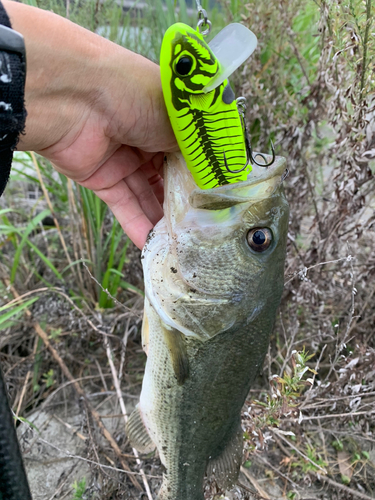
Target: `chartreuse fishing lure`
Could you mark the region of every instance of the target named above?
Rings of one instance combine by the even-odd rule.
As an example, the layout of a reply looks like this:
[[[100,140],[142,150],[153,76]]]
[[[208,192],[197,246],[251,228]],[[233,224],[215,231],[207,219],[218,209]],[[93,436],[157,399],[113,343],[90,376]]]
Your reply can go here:
[[[248,174],[251,170],[252,152],[247,136],[244,118],[243,97],[236,100],[227,78],[253,51],[257,44],[256,36],[241,24],[232,24],[226,27],[208,45],[199,31],[199,23],[196,31],[184,23],[176,23],[167,30],[163,39],[160,60],[162,87],[167,110],[181,151],[197,185],[202,189],[208,189],[227,184],[246,180]]]

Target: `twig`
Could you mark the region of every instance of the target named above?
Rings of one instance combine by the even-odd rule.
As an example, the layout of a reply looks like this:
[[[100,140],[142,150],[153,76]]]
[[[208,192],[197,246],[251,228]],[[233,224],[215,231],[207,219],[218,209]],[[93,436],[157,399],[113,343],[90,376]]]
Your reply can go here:
[[[310,393],[312,389],[313,388],[316,376],[317,376],[320,364],[321,361],[324,353],[327,346],[327,344],[325,344],[322,349],[319,357],[317,361],[315,366],[314,371],[311,387],[309,390]]]
[[[291,443],[280,433],[275,429],[274,428],[270,428],[271,432],[275,433],[276,435],[293,449],[306,460],[310,462],[311,464],[319,469],[325,474],[327,474],[327,472],[324,468],[317,464],[311,459],[303,453],[296,447]]]
[[[48,500],[53,500],[61,491],[66,483],[70,478],[70,475],[76,466],[76,464],[74,464],[70,470],[66,475],[65,479],[63,480],[58,488]]]
[[[129,309],[120,302],[110,293],[108,289],[105,289],[97,279],[93,276],[83,259],[81,259],[81,262],[85,268],[89,275],[92,280],[99,286],[101,290],[105,293],[118,305],[127,311],[129,311]]]
[[[266,500],[271,500],[271,498],[267,493],[259,484],[258,482],[252,475],[245,467],[241,466],[240,470],[247,478],[254,487],[258,492],[260,496],[259,498]]]
[[[318,409],[323,407],[332,405],[332,402],[336,402],[342,400],[346,400],[348,399],[361,397],[362,398],[373,396],[375,395],[375,391],[372,391],[372,392],[352,394],[350,395],[342,396],[338,397],[334,396],[329,399],[317,399],[316,403],[317,404],[306,407],[302,407],[305,409]]]
[[[70,452],[63,450],[49,442],[38,436],[38,440],[51,447],[63,454],[68,458],[80,460],[93,465],[103,468],[109,469],[117,472],[124,473],[128,474],[131,478],[136,475],[141,475],[140,472],[128,471],[111,466],[108,466],[80,456],[72,454]],[[147,475],[148,477],[157,479],[161,479],[161,476]]]
[[[320,431],[327,433],[328,433],[334,436],[338,435],[342,435],[346,436],[348,435],[348,431],[342,431],[335,429],[329,429],[311,424],[310,426],[309,424],[309,429]],[[358,437],[359,439],[363,439],[363,440],[375,443],[375,439],[373,439],[367,435],[363,433],[362,434],[358,433],[351,433],[350,436],[352,438]]]
[[[61,383],[46,399],[42,404],[41,408],[43,409],[47,408],[50,403],[50,402],[56,395],[60,390],[62,390],[71,385],[75,382],[78,382],[86,380],[90,380],[100,378],[100,376],[98,375],[91,375],[93,376],[88,376],[82,377],[75,379],[72,381],[66,381],[65,383]],[[87,398],[88,398],[92,397],[92,394],[87,394]],[[111,377],[111,374],[107,374],[104,376]],[[96,393],[97,397],[98,393]]]
[[[287,346],[287,352],[285,356],[283,364],[281,370],[280,368],[279,376],[282,377],[285,369],[290,358],[296,335],[299,329],[295,328],[294,327],[291,337],[290,341],[289,343],[286,336],[284,333],[285,338],[285,342]],[[285,333],[284,326],[281,319],[281,321],[283,330]]]
[[[117,395],[118,400],[122,411],[125,425],[127,424],[128,418],[126,407],[123,398],[121,390],[116,368],[113,362],[113,357],[108,337],[104,336],[104,341],[108,362],[112,373],[113,381]],[[140,472],[144,485],[149,500],[153,500],[150,488],[145,474],[141,466],[141,461],[139,458],[138,451],[134,448],[132,448],[137,463],[140,468]]]
[[[330,418],[338,418],[355,416],[364,415],[370,415],[375,413],[375,409],[371,411],[365,411],[349,413],[333,414],[325,415],[311,416],[307,416],[303,415],[302,420],[318,420]],[[286,419],[282,421],[295,422],[301,421],[301,418],[297,419],[298,418],[293,418],[289,419]]]
[[[300,489],[302,488],[299,486],[288,477],[284,475],[284,474],[271,464],[265,459],[258,455],[256,458],[261,460],[267,467],[269,467],[281,477],[292,484],[295,488]]]
[[[374,287],[369,294],[366,299],[364,303],[362,308],[357,317],[353,318],[353,321],[350,327],[348,334],[349,335],[355,327],[358,321],[358,319],[362,318],[363,314],[369,303],[372,303],[372,298],[375,292],[375,287]]]
[[[84,400],[86,405],[92,416],[102,433],[109,443],[120,462],[125,472],[131,472],[129,467],[122,457],[122,454],[120,449],[116,442],[101,420],[100,415],[93,407],[86,396],[85,392],[83,390],[73,377],[63,360],[51,344],[45,331],[43,330],[38,322],[33,322],[33,326],[39,336],[43,341],[47,348],[51,353],[53,357],[60,367],[67,379],[71,381],[74,388],[79,396]],[[142,488],[136,478],[130,476],[130,479],[133,484],[138,490],[142,491]],[[13,285],[9,284],[14,296],[19,296]],[[29,319],[32,319],[32,314],[29,309],[25,309],[25,312]]]
[[[70,232],[72,236],[72,244],[75,262],[79,262],[79,255],[84,255],[84,250],[82,240],[82,231],[76,230],[77,223],[80,219],[80,215],[78,212],[73,191],[73,187],[71,179],[67,179],[67,187],[69,206],[69,210]],[[85,290],[83,278],[81,271],[80,266],[76,266],[79,281],[83,295]],[[79,250],[77,249],[77,245],[79,246]],[[84,216],[83,219],[84,222]]]
[[[336,350],[335,357],[333,361],[331,361],[331,366],[327,376],[326,375],[325,380],[329,380],[331,374],[339,358],[341,352],[345,346],[345,344],[348,340],[351,329],[351,324],[355,318],[354,314],[355,308],[355,296],[357,292],[355,285],[355,277],[353,265],[353,258],[349,255],[347,258],[348,262],[350,262],[351,270],[352,285],[351,296],[351,305],[348,323],[345,332],[344,337],[338,346],[336,342]],[[348,249],[350,249],[349,244],[348,245]]]
[[[319,476],[318,479],[327,483],[334,487],[343,491],[355,497],[359,498],[363,500],[374,500],[374,498],[348,487],[333,480],[326,476]]]
[[[75,429],[72,425],[64,421],[60,418],[57,415],[53,414],[53,418],[54,418],[68,429],[73,435],[78,437],[79,438],[84,441],[86,441],[88,438]]]
[[[344,261],[346,261],[350,262],[353,258],[350,254],[346,257],[338,259],[322,262],[303,269],[295,273],[294,274],[287,282],[285,282],[284,286],[291,282],[296,276],[299,276],[306,277],[307,272],[312,269],[316,267],[319,267],[324,265],[336,263]]]
[[[325,344],[316,363],[314,370],[311,386],[307,392],[305,401],[301,405],[300,409],[303,409],[305,404],[311,399],[312,392],[314,385],[316,376],[317,376],[320,363],[327,345],[328,344]]]
[[[32,374],[32,370],[30,368],[27,373],[25,379],[22,389],[21,395],[18,403],[15,415],[18,417],[21,410],[22,404],[26,391],[29,380]],[[38,343],[38,336],[35,337],[33,352],[33,359],[35,359]]]

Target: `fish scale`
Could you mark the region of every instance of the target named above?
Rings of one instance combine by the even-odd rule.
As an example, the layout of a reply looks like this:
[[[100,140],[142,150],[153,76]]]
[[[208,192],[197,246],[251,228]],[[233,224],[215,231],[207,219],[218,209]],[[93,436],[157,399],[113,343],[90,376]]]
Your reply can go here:
[[[240,329],[230,330],[206,342],[190,339],[187,343],[187,353],[191,362],[189,377],[182,386],[175,390],[175,376],[170,361],[170,354],[162,333],[163,325],[151,307],[147,307],[147,315],[154,329],[149,346],[149,355],[144,382],[150,389],[141,396],[140,407],[146,422],[158,422],[158,426],[163,429],[162,437],[157,433],[152,434],[163,463],[168,471],[164,479],[165,483],[158,498],[160,500],[203,500],[203,479],[210,457],[217,458],[225,449],[230,438],[241,432],[239,419],[240,411],[254,377],[258,371],[268,344],[268,336],[274,319],[269,317],[260,319],[252,325],[250,331],[247,327]],[[264,332],[268,333],[262,337],[261,345],[256,339]],[[233,397],[233,387],[236,387],[236,398]],[[157,394],[164,394],[164,398],[156,398]],[[238,458],[240,463],[242,453]]]
[[[150,450],[149,442],[153,442],[158,451],[165,470],[158,500],[203,500],[203,484],[205,473],[212,474],[220,487],[226,489],[236,482],[242,458],[242,433],[240,425],[241,410],[251,385],[263,362],[282,292],[288,222],[288,207],[281,184],[286,161],[279,158],[271,168],[258,171],[249,181],[235,185],[231,184],[209,190],[197,190],[180,155],[170,155],[167,160],[165,179],[165,217],[156,225],[142,253],[146,295],[142,342],[147,354],[147,360],[139,405],[128,421],[127,432],[131,444],[140,443],[144,450]],[[247,239],[255,228],[266,228],[272,236],[271,245],[263,252],[252,251]],[[142,425],[144,434],[140,436]]]

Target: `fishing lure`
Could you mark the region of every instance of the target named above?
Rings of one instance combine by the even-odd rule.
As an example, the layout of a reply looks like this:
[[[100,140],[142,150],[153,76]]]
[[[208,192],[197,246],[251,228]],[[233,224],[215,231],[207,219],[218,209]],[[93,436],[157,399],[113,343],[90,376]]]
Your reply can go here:
[[[184,23],[176,23],[166,31],[162,44],[160,61],[162,86],[167,110],[181,151],[197,185],[203,189],[207,189],[230,183],[246,180],[248,174],[252,169],[248,157],[243,126],[233,91],[227,79],[211,90],[210,85],[222,72],[221,64],[200,33]]]
[[[275,158],[272,145],[272,160],[268,164],[266,157],[260,153],[253,155],[247,132],[244,114],[246,107],[246,100],[242,97],[236,99],[227,78],[251,55],[257,44],[256,36],[242,24],[234,23],[225,27],[208,45],[202,37],[210,31],[211,24],[204,9],[197,0],[198,12],[198,25],[196,30],[183,23],[175,23],[165,33],[162,44],[160,60],[162,88],[168,113],[181,151],[197,185],[202,189],[208,189],[227,184],[246,180],[252,169],[251,163],[266,167],[272,164]],[[262,164],[255,161],[257,156],[262,157]],[[202,26],[207,26],[208,30],[200,31]]]

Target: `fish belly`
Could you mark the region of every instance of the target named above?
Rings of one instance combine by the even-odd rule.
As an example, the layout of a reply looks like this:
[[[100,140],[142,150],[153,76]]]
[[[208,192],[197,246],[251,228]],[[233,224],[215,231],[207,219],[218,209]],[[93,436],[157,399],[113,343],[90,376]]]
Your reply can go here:
[[[158,450],[162,462],[166,469],[158,500],[203,500],[203,481],[207,467],[220,479],[222,486],[231,486],[237,478],[242,456],[242,432],[240,424],[240,413],[251,384],[264,358],[273,321],[268,314],[258,318],[256,323],[223,332],[207,341],[184,337],[189,370],[187,377],[182,383],[177,378],[170,345],[165,338],[165,326],[150,304],[146,300],[146,313],[149,325],[148,355],[139,407],[145,425]]]

